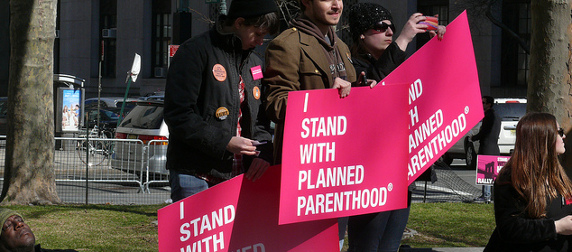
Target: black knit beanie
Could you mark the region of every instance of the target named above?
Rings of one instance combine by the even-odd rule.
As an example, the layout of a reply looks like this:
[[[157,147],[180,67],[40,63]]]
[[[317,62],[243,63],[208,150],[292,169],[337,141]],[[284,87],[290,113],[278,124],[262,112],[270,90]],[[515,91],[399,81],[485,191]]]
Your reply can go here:
[[[379,4],[369,3],[358,3],[351,6],[349,12],[349,22],[352,38],[356,41],[358,40],[360,35],[362,34],[370,28],[376,23],[383,20],[389,20],[393,23],[392,17],[390,12]]]
[[[232,0],[228,13],[228,18],[236,18],[241,17],[246,18],[260,16],[273,12],[277,12],[278,8],[274,0]]]

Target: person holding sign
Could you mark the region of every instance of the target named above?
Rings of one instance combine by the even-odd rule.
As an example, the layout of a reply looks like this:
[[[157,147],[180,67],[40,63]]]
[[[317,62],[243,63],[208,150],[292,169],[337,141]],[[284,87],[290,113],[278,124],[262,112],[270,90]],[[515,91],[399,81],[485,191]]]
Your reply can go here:
[[[332,88],[338,89],[341,98],[350,94],[351,82],[356,82],[356,73],[351,63],[351,55],[348,47],[336,34],[333,26],[338,23],[343,11],[343,0],[324,1],[312,0],[298,0],[302,15],[290,22],[291,28],[283,32],[268,45],[265,58],[266,68],[264,81],[268,86],[266,95],[267,99],[266,110],[269,117],[276,123],[275,140],[274,144],[275,150],[274,160],[277,165],[281,162],[283,130],[288,92],[293,91]]]
[[[343,98],[350,94],[351,84],[357,79],[355,70],[351,62],[351,55],[348,47],[336,34],[333,26],[337,25],[342,15],[344,5],[342,0],[298,0],[302,14],[290,22],[291,28],[283,32],[269,44],[266,53],[266,69],[264,82],[269,86],[266,93],[267,100],[266,109],[268,115],[276,124],[274,143],[274,160],[276,164],[280,164],[282,159],[282,150],[285,116],[288,92],[294,91],[333,88],[339,90],[339,96]],[[342,245],[345,235],[345,221],[341,221],[340,226],[340,242]]]
[[[170,133],[167,155],[167,168],[170,172],[171,197],[173,201],[178,201],[246,171],[245,177],[254,180],[260,178],[272,162],[272,148],[269,122],[264,115],[261,95],[262,61],[252,53],[255,47],[262,44],[265,35],[277,32],[279,27],[278,8],[274,1],[262,0],[233,0],[230,6],[228,16],[223,15],[212,30],[190,39],[181,44],[171,63],[167,78],[164,105],[164,118]]]
[[[558,160],[558,155],[565,153],[564,139],[566,136],[553,115],[546,113],[530,113],[521,118],[516,129],[516,139],[514,152],[509,160],[501,170],[495,182],[494,191],[494,209],[496,226],[484,251],[572,251],[572,183]]]
[[[419,13],[413,14],[406,23],[397,39],[393,42],[393,34],[396,32],[391,13],[379,4],[369,3],[360,3],[350,6],[349,21],[353,44],[351,49],[354,66],[357,71],[365,72],[367,77],[373,79],[378,83],[406,60],[405,50],[414,37],[418,34],[427,32],[429,25],[422,23],[428,18]],[[409,206],[408,208],[376,213],[353,216],[349,216],[348,229],[349,251],[398,251],[403,233],[409,216]],[[446,30],[444,26],[435,26],[436,30],[429,31],[431,36],[438,35],[441,40]],[[369,85],[363,82],[358,85]]]
[[[404,26],[399,36],[393,41],[393,36],[396,31],[392,18],[391,13],[381,5],[372,3],[359,3],[351,6],[349,18],[350,29],[353,42],[351,52],[353,56],[354,66],[358,72],[364,71],[367,78],[373,79],[379,82],[392,72],[396,68],[405,61],[406,57],[405,51],[410,43],[417,34],[429,32],[431,37],[437,36],[442,39],[446,31],[446,26],[439,25],[436,30],[428,30],[429,25],[422,23],[429,18],[420,13],[416,13],[411,16]]]

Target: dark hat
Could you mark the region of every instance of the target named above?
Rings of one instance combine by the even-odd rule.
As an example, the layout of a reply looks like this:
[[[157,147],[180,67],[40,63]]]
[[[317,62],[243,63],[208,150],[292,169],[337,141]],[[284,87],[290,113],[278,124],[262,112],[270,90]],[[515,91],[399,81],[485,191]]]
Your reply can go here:
[[[358,3],[351,6],[349,12],[349,23],[352,36],[353,40],[357,40],[361,34],[362,34],[370,28],[376,23],[383,20],[389,20],[393,23],[392,17],[390,12],[379,4],[369,3]]]
[[[277,12],[278,8],[274,0],[232,0],[228,13],[228,18],[236,18],[241,17],[246,18],[260,16],[273,12]]]

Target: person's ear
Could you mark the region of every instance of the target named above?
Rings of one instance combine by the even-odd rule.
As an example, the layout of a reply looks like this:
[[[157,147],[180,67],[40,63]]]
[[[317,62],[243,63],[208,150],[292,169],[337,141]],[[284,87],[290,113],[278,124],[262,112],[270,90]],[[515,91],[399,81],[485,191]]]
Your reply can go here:
[[[234,26],[235,29],[239,29],[243,24],[244,26],[245,19],[241,17],[238,17],[234,22],[233,26]]]

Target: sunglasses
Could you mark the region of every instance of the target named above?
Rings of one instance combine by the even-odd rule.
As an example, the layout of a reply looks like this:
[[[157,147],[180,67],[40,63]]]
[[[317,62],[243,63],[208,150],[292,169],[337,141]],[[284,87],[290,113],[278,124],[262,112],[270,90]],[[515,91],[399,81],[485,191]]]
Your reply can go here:
[[[388,24],[382,21],[379,21],[371,26],[370,29],[372,29],[382,33],[387,31],[387,28],[391,28],[392,31],[395,32],[395,28],[394,24]]]
[[[557,132],[559,136],[560,135],[562,137],[564,137],[564,129],[563,128],[559,128]]]

